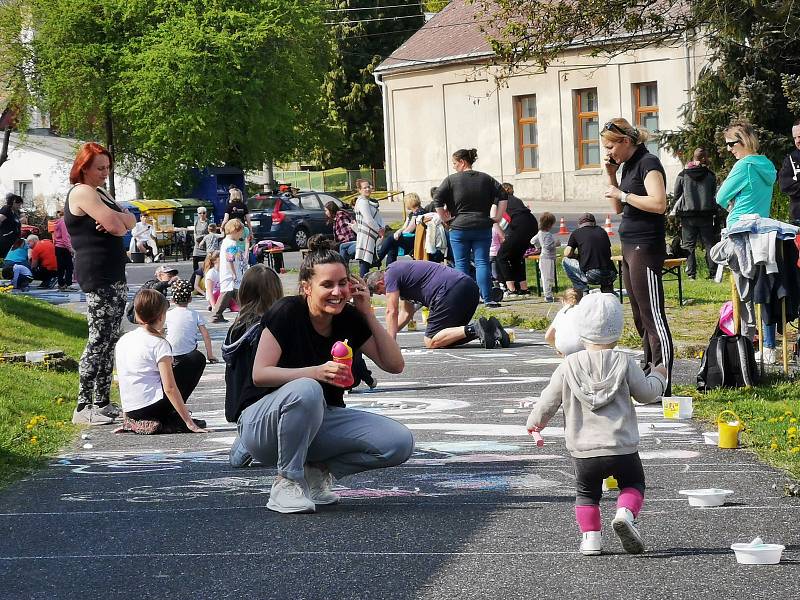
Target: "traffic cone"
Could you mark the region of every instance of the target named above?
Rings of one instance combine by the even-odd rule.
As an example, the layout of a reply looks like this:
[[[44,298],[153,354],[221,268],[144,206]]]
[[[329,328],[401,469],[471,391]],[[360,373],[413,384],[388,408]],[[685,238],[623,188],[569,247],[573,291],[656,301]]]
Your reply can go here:
[[[608,214],[607,214],[604,226],[604,228],[609,237],[613,236],[615,235],[613,231],[610,215]]]
[[[560,223],[560,228],[558,232],[559,235],[563,235],[571,233],[570,232],[567,228],[565,223],[565,219],[561,216]]]

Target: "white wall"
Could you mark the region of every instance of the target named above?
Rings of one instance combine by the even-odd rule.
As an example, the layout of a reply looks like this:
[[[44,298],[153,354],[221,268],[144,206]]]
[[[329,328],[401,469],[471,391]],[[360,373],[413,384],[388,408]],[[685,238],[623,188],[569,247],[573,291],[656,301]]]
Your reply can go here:
[[[451,172],[450,155],[458,148],[478,148],[478,159],[475,168],[514,184],[517,195],[528,200],[594,202],[603,203],[604,180],[600,169],[579,169],[575,147],[574,91],[585,88],[597,88],[599,104],[598,116],[601,125],[613,117],[622,116],[633,122],[634,114],[633,84],[654,81],[658,85],[659,129],[673,129],[680,125],[680,107],[688,101],[688,90],[703,63],[696,62],[701,50],[690,46],[688,62],[684,45],[667,48],[651,48],[620,56],[608,61],[574,53],[564,56],[545,73],[522,74],[511,77],[500,87],[496,87],[491,71],[485,67],[465,65],[435,68],[396,74],[387,73],[384,78],[389,96],[389,112],[392,188],[416,192],[427,199],[429,187],[437,185]],[[517,131],[514,97],[536,93],[539,143],[539,171],[523,171],[518,168]],[[668,176],[667,188],[671,190],[674,178],[683,166],[677,158],[662,149],[660,156]]]
[[[69,174],[73,160],[65,160],[39,151],[27,149],[23,146],[15,148],[9,152],[9,160],[0,167],[0,193],[3,197],[8,192],[16,192],[16,181],[32,181],[34,202],[42,202],[49,215],[54,215],[57,208],[61,207],[70,187]],[[131,178],[122,176],[118,173],[116,177],[116,198],[123,201],[136,199],[135,181]]]

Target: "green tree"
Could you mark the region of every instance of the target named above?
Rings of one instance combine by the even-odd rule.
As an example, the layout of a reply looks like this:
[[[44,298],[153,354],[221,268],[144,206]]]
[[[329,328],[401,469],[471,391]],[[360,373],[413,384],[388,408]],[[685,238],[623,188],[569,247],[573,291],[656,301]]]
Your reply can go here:
[[[327,20],[330,30],[332,59],[322,87],[324,112],[323,123],[312,156],[324,166],[368,167],[382,167],[384,160],[383,123],[381,90],[374,80],[373,71],[382,61],[424,24],[424,18],[419,0],[395,0],[377,5],[371,0],[335,0],[329,4]]]
[[[0,121],[5,122],[0,145],[0,166],[7,160],[11,133],[16,128],[24,130],[28,122],[28,108],[31,104],[31,95],[27,80],[27,76],[31,66],[31,57],[30,46],[25,39],[26,23],[26,7],[25,0],[0,0]]]
[[[86,139],[101,139],[114,152],[116,162],[141,175],[145,191],[152,194],[174,194],[174,181],[186,181],[193,168],[225,163],[247,169],[260,168],[264,161],[290,155],[311,111],[306,111],[318,93],[327,58],[323,5],[315,0],[47,0],[30,0],[33,6],[35,82],[39,100],[59,130]]]

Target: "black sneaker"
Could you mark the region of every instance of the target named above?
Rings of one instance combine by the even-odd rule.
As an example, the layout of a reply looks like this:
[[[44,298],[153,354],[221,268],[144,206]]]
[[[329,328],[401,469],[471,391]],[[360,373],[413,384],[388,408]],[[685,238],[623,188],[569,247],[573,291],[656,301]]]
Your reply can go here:
[[[510,337],[504,329],[499,321],[496,317],[493,316],[488,319],[489,324],[493,327],[496,341],[499,342],[502,348],[507,348],[511,346]]]
[[[480,317],[477,322],[474,323],[476,333],[484,349],[494,349],[496,345],[496,341],[494,333],[494,328],[486,318]]]
[[[117,418],[122,414],[120,408],[110,402],[102,406],[96,406],[98,413],[111,418]]]
[[[494,301],[489,301],[483,305],[487,308],[497,308],[501,307],[501,303]]]

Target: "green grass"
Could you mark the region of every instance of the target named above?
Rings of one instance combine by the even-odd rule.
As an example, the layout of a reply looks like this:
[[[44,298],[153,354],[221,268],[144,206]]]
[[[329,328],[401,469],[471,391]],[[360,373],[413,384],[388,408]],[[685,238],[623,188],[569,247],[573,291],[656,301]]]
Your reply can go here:
[[[20,363],[0,363],[0,471],[0,485],[4,485],[42,465],[50,457],[56,453],[75,436],[76,429],[71,423],[71,416],[77,394],[78,372],[57,372]],[[71,358],[78,359],[87,340],[87,325],[83,316],[34,299],[0,293],[0,353],[12,353],[43,349],[61,349]]]
[[[769,375],[761,385],[747,389],[717,389],[703,395],[691,386],[675,386],[672,392],[676,395],[685,395],[694,397],[694,416],[715,425],[718,414],[724,410],[731,410],[737,414],[746,426],[741,435],[742,446],[752,451],[767,463],[787,471],[796,479],[800,479],[800,384],[800,378],[794,377],[788,379],[778,375]]]

